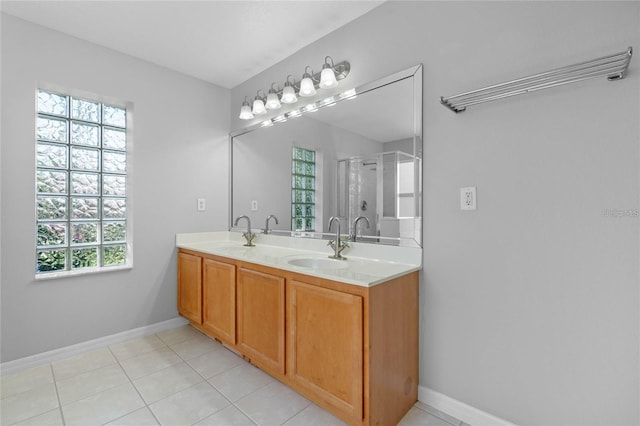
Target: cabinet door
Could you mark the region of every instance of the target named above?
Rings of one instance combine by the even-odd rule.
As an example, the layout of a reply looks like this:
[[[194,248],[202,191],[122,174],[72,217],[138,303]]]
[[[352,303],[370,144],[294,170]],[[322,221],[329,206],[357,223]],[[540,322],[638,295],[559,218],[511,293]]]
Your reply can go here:
[[[256,365],[271,373],[284,375],[284,335],[285,311],[284,307],[285,293],[285,278],[239,267],[237,283],[237,339],[240,350]]]
[[[224,263],[209,259],[204,259],[203,266],[203,327],[224,342],[234,345],[236,341],[236,282],[235,265]]]
[[[288,284],[288,350],[288,373],[297,384],[316,395],[326,404],[331,406],[357,421],[363,419],[363,297],[294,281]]]
[[[202,324],[202,258],[194,255],[178,252],[178,310],[181,315],[193,322],[198,324]]]

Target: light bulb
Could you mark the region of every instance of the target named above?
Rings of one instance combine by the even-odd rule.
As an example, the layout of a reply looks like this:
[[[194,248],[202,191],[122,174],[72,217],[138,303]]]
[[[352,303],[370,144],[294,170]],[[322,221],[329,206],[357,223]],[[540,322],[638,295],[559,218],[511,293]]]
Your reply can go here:
[[[240,113],[239,118],[245,120],[253,119],[254,117],[248,102],[243,102]]]
[[[299,94],[300,96],[307,97],[313,96],[317,93],[315,88],[313,82],[310,77],[305,77],[301,82]]]
[[[267,112],[265,106],[261,98],[256,97],[256,98],[253,103],[253,107],[252,112],[253,114],[258,115],[264,114]]]
[[[332,68],[328,64],[324,64],[321,73],[319,87],[323,89],[327,89],[332,88],[337,86],[338,84],[335,74]]]
[[[281,104],[277,94],[273,89],[271,89],[267,97],[265,105],[266,109],[277,109],[281,108]]]
[[[295,93],[294,88],[289,84],[291,83],[285,83],[285,87],[284,87],[282,95],[281,102],[288,104],[294,103],[297,102],[297,97]]]

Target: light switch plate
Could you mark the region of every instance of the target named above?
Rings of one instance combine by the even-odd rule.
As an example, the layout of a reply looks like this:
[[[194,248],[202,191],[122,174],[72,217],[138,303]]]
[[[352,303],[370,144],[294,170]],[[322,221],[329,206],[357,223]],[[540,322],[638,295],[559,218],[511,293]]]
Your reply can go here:
[[[476,187],[465,187],[460,189],[460,206],[461,210],[468,210],[466,211],[476,210],[477,202]]]

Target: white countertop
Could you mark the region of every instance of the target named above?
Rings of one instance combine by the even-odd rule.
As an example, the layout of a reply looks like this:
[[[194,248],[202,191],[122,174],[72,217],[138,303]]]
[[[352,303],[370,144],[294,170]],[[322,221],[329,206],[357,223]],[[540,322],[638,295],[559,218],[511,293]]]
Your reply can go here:
[[[372,286],[421,269],[422,249],[414,247],[401,247],[349,242],[350,247],[341,252],[348,260],[333,262],[335,267],[310,268],[291,265],[289,261],[296,259],[318,259],[322,261],[333,253],[326,240],[258,234],[254,241],[255,247],[245,247],[243,235],[237,232],[220,231],[214,232],[176,234],[176,247],[253,263],[265,266],[366,287]]]

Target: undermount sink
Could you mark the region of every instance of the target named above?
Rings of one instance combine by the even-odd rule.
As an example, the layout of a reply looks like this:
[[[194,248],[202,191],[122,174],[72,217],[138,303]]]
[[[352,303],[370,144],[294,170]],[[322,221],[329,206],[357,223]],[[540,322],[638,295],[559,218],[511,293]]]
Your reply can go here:
[[[343,260],[337,260],[328,258],[316,257],[299,257],[297,258],[288,260],[287,263],[292,266],[312,269],[316,270],[343,269],[347,268],[348,264]]]

